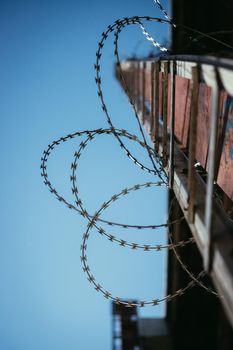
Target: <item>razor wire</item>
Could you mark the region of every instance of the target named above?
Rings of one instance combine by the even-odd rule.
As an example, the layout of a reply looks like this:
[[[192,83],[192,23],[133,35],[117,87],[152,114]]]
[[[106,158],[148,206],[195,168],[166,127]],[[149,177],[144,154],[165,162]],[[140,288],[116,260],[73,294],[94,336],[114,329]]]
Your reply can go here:
[[[168,178],[161,161],[159,154],[147,144],[134,102],[129,92],[120,63],[118,48],[118,43],[119,35],[123,28],[132,24],[136,24],[140,26],[144,35],[154,46],[158,47],[162,52],[166,50],[154,39],[150,36],[143,25],[143,21],[152,21],[160,23],[165,23],[175,26],[166,12],[161,9],[167,19],[156,18],[147,16],[141,16],[127,17],[121,20],[114,21],[114,24],[108,26],[106,31],[102,33],[96,54],[95,71],[95,79],[102,108],[110,128],[106,129],[101,128],[93,130],[78,131],[60,138],[49,144],[41,159],[41,174],[45,184],[56,198],[70,209],[78,213],[88,221],[86,232],[83,234],[81,248],[81,261],[88,280],[98,292],[102,293],[105,298],[110,299],[117,304],[121,304],[128,307],[137,306],[143,307],[147,305],[157,305],[164,300],[169,301],[176,297],[185,293],[188,289],[198,285],[215,295],[217,293],[205,285],[199,280],[206,274],[202,270],[196,277],[190,271],[177,252],[175,248],[184,247],[188,244],[194,243],[194,237],[176,242],[173,241],[172,232],[172,225],[184,219],[183,216],[175,220],[169,221],[169,214],[167,223],[147,225],[138,225],[105,220],[100,217],[102,212],[121,197],[145,188],[168,186]],[[178,261],[189,276],[191,280],[186,286],[162,298],[155,298],[145,301],[133,302],[121,299],[117,296],[114,296],[101,285],[92,273],[88,263],[87,252],[87,244],[92,228],[95,228],[99,234],[110,241],[122,247],[127,247],[134,250],[152,251],[160,251],[163,249],[173,250]],[[160,181],[134,185],[124,189],[120,192],[112,196],[109,200],[104,202],[96,212],[92,215],[88,212],[84,206],[78,190],[77,173],[78,161],[87,144],[100,135],[111,135],[115,136],[128,158],[142,170],[159,177]],[[133,108],[143,140],[142,142],[136,135],[131,134],[125,130],[115,128],[106,105],[102,88],[101,69],[101,60],[104,44],[108,37],[114,31],[115,36],[114,45],[115,49],[114,52],[120,72],[121,81],[130,103]],[[47,165],[50,155],[56,147],[67,141],[85,135],[86,139],[80,143],[78,151],[75,152],[73,161],[71,165],[71,171],[70,180],[72,185],[71,190],[75,200],[73,204],[68,202],[57,190],[53,185],[48,176]],[[161,227],[167,227],[171,228],[169,235],[170,243],[162,245],[162,244],[151,245],[147,244],[138,244],[134,242],[129,242],[121,238],[116,237],[105,230],[97,223],[102,223],[112,226],[128,229],[134,228],[139,230],[146,229],[151,229],[155,230]],[[152,169],[143,164],[131,153],[122,140],[124,137],[130,139],[146,149],[149,158],[154,168]],[[155,0],[158,6],[162,7],[161,3],[157,0]]]
[[[92,219],[87,225],[87,229],[83,236],[83,240],[80,248],[81,252],[81,256],[80,258],[83,266],[83,270],[86,275],[89,282],[93,285],[97,292],[100,292],[105,298],[113,301],[114,303],[123,305],[127,307],[132,307],[134,306],[143,307],[147,305],[151,305],[155,306],[164,301],[169,301],[176,297],[181,295],[185,293],[188,289],[196,285],[199,278],[202,277],[202,272],[197,276],[196,280],[192,278],[190,282],[184,287],[177,290],[173,293],[165,296],[162,298],[154,298],[150,300],[142,300],[134,302],[127,300],[123,300],[116,296],[112,295],[112,293],[104,288],[96,279],[94,275],[92,274],[91,269],[88,263],[87,250],[87,242],[90,236],[90,232],[95,224],[96,218],[100,215],[102,211],[106,209],[106,205],[103,204]],[[140,185],[140,188],[146,187],[154,185],[159,185],[156,183],[148,183]],[[121,240],[118,242],[121,247],[125,247],[127,243],[125,240]],[[140,246],[135,243],[132,243],[131,248],[135,250],[139,249]],[[192,238],[190,240],[184,241],[182,245],[180,243],[179,246],[184,246],[188,243],[194,242]],[[151,250],[148,245],[145,245],[142,247],[145,252]],[[153,248],[157,251],[160,251],[163,246],[158,245]],[[175,249],[175,244],[171,244],[165,248]],[[124,195],[127,194],[123,191],[116,196]],[[113,239],[110,237],[109,239],[112,243]],[[107,203],[109,206],[111,199]],[[128,194],[131,189],[128,189]]]
[[[100,128],[92,131],[91,130],[87,130],[70,134],[57,140],[52,142],[43,153],[43,157],[41,159],[41,175],[44,180],[44,184],[48,187],[50,192],[55,196],[57,200],[64,203],[68,208],[76,211],[84,217],[92,219],[92,217],[85,209],[82,204],[82,200],[78,193],[77,177],[76,172],[78,159],[80,159],[82,151],[86,148],[87,144],[91,141],[98,135],[108,135],[114,132],[110,129],[104,129]],[[52,183],[49,178],[47,170],[47,165],[50,155],[54,148],[67,141],[87,134],[86,140],[80,143],[79,150],[74,153],[74,160],[71,165],[72,174],[70,176],[70,180],[72,184],[71,191],[75,198],[75,202],[76,206],[70,203],[53,187]],[[125,228],[148,229],[155,229],[163,227],[167,227],[176,222],[178,220],[157,225],[133,225],[118,223],[98,218],[99,221],[107,224],[110,226],[119,226]],[[138,143],[143,147],[146,147],[144,143],[138,139],[136,135],[131,135],[125,130],[114,129],[118,135],[126,137],[131,140]],[[140,190],[140,185],[138,184],[134,186],[134,191]],[[158,182],[158,186],[164,186],[164,182]],[[118,196],[114,195],[112,197],[112,201],[116,200]],[[126,195],[127,189],[125,189],[124,192]],[[182,218],[179,220],[183,220],[183,216]]]
[[[154,0],[155,4],[159,7],[160,11],[162,12],[164,16],[172,25],[176,27],[176,26],[173,22],[171,17],[169,16],[167,12],[162,5],[160,1],[161,0]]]
[[[165,47],[160,45],[160,43],[155,40],[147,31],[143,24],[139,22],[139,25],[142,30],[142,33],[145,35],[146,39],[152,43],[152,45],[159,49],[162,52],[169,52],[169,50]]]

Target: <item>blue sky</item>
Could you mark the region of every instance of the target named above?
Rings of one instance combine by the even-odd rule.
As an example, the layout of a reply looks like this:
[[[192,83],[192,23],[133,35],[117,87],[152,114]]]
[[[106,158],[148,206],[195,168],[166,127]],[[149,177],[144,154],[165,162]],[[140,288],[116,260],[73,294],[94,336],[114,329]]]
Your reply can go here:
[[[93,67],[98,40],[103,30],[117,18],[134,15],[148,15],[162,17],[152,1],[128,1],[121,2],[99,1],[0,1],[1,83],[1,177],[2,188],[1,203],[1,249],[0,349],[5,350],[36,350],[111,349],[111,304],[95,292],[84,276],[80,265],[79,250],[82,235],[85,229],[85,221],[53,198],[42,183],[39,166],[42,152],[51,141],[67,134],[80,130],[108,127],[97,97]],[[116,295],[125,298],[149,299],[164,295],[166,272],[164,253],[135,253],[127,249],[121,249],[98,237],[93,230],[88,252],[91,266],[99,282]],[[92,213],[106,200],[126,186],[155,180],[153,176],[144,173],[129,161],[119,147],[116,140],[109,136],[103,136],[90,143],[81,158],[78,179],[81,196],[88,210]],[[121,199],[103,213],[103,217],[130,223],[151,224],[164,222],[166,215],[166,191],[156,189],[144,190]],[[113,40],[109,40],[103,58],[103,88],[112,118],[116,126],[138,134],[137,126],[125,96],[114,78]],[[61,194],[71,201],[69,176],[73,153],[78,148],[79,140],[74,140],[55,150],[48,167],[51,179]],[[144,55],[152,49],[136,26],[124,32],[120,41],[120,55],[124,59],[134,54]],[[119,231],[112,229],[115,234],[123,238],[138,242],[159,243],[164,239],[164,232]],[[167,36],[168,28],[164,25],[146,25],[152,35],[163,41]],[[140,314],[152,317],[163,316],[164,304],[155,308],[143,309]],[[150,165],[144,152],[137,145],[127,142],[133,153],[146,164]]]

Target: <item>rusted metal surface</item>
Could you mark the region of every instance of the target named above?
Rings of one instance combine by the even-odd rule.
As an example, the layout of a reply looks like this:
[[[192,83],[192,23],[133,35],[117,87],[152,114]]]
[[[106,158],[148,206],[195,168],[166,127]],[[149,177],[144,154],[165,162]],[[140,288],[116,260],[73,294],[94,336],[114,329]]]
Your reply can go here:
[[[172,86],[171,88],[172,80],[173,78],[171,73],[169,71],[168,76],[168,81],[167,98],[167,122],[169,133],[170,133],[171,114],[172,112],[171,100]]]
[[[170,74],[168,74],[168,104],[169,132],[170,136],[169,155],[169,188],[171,189],[173,188],[174,176],[174,148],[175,136],[174,138],[175,130],[175,102],[176,80],[176,62],[173,62],[171,67],[170,68]]]
[[[151,80],[151,64],[150,64],[147,62],[145,62],[143,66],[143,92],[143,116],[144,124],[148,126],[146,128],[148,132],[151,136],[151,91],[152,87]]]
[[[168,121],[170,137],[169,161],[169,186],[171,190],[173,188],[174,176],[174,138],[175,118],[175,94],[176,86],[175,82],[176,70],[176,64],[177,63],[173,62],[171,68],[171,72],[168,76],[168,117],[169,121]]]
[[[140,62],[138,62],[137,69],[137,109],[140,110],[141,104],[140,105],[141,95],[141,75]]]
[[[159,135],[159,120],[163,121],[167,109],[167,126],[169,131],[171,119],[171,80],[171,75],[168,71],[167,80],[167,88],[164,87],[165,81],[165,72],[160,70],[160,62],[145,65],[134,61],[132,69],[124,72],[124,76],[132,96],[137,105],[137,109],[143,113],[143,120],[149,122],[150,126],[152,140],[155,142],[155,148],[158,149]],[[231,98],[223,89],[220,94],[220,108],[218,120],[217,145],[215,173],[215,179],[217,183],[229,197],[233,200],[233,163],[233,114],[232,109],[233,103]],[[176,74],[175,78],[174,123],[174,132],[175,138],[181,149],[188,149],[188,144],[190,117],[191,95],[191,80],[185,77]],[[211,106],[211,87],[202,82],[199,85],[197,124],[197,132],[195,156],[196,162],[197,160],[206,171],[208,168],[209,137]],[[150,108],[150,118],[148,113]]]
[[[142,73],[142,122],[145,123],[146,114],[145,97],[146,82],[146,78],[145,74],[146,70],[146,62],[143,62],[143,66],[141,71]]]
[[[221,149],[221,155],[219,169],[217,179],[218,184],[229,197],[233,200],[233,97],[225,96],[223,100],[222,110],[220,116],[223,121],[223,141]]]
[[[199,89],[198,104],[197,131],[198,129],[197,137],[196,158],[200,163],[205,170],[207,166],[208,151],[209,139],[210,122],[211,108],[211,88],[204,83],[200,83]]]
[[[163,112],[163,88],[164,74],[163,72],[159,72],[159,118],[162,118]]]
[[[226,103],[227,95],[226,91],[222,90],[220,90],[219,95],[219,102],[218,121],[217,140],[217,147],[216,158],[215,175],[215,179],[217,182],[217,179],[220,163],[221,158],[224,139],[225,128],[228,117],[228,112],[227,108],[225,108]]]
[[[176,87],[175,92],[175,135],[181,148],[187,148],[188,142],[188,137],[189,123],[190,115],[191,93],[191,87],[189,79],[177,76],[175,78],[175,83]]]
[[[137,101],[137,95],[138,79],[137,69],[137,65],[135,62],[133,66],[134,68],[135,73],[134,76],[134,80],[133,93],[134,97],[133,101],[136,107]]]
[[[163,146],[163,166],[165,167],[167,164],[167,154],[168,148],[167,150],[168,144],[168,130],[167,115],[168,95],[168,62],[165,62],[164,65],[163,84],[163,135],[162,140]]]
[[[155,77],[154,96],[155,105],[154,124],[154,136],[155,146],[155,150],[158,151],[159,147],[159,110],[160,92],[160,81],[159,77],[160,75],[159,71],[160,69],[160,65],[157,61],[155,64],[154,79]]]
[[[136,77],[135,70],[135,66],[133,63],[131,74],[132,78],[131,81],[131,85],[128,86],[130,94],[131,100],[132,98],[133,103],[135,103],[136,91]]]
[[[146,68],[144,72],[145,76],[145,99],[147,103],[151,103],[151,96],[152,92],[151,91],[152,87],[151,74],[151,68],[147,67]]]
[[[155,115],[155,65],[153,62],[151,65],[151,77],[150,75],[151,83],[151,94],[150,99],[151,103],[150,116],[150,135],[151,133],[152,142],[154,142],[154,125],[155,119],[154,121]]]
[[[154,130],[155,108],[155,80],[156,82],[155,75],[155,63],[152,63],[151,68],[151,77],[150,75],[151,83],[151,94],[150,98],[151,102],[151,106],[150,123],[150,131],[152,139],[152,142],[155,142],[154,137]]]

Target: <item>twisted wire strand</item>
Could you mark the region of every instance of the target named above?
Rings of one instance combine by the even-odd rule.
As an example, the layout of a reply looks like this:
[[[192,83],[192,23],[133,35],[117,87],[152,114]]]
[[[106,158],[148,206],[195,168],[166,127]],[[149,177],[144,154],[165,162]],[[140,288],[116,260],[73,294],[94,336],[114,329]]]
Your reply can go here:
[[[146,29],[143,25],[143,24],[139,22],[139,25],[142,30],[142,32],[145,36],[147,40],[151,42],[153,46],[157,48],[162,52],[168,52],[169,50],[165,47],[163,46],[158,42],[148,33]]]

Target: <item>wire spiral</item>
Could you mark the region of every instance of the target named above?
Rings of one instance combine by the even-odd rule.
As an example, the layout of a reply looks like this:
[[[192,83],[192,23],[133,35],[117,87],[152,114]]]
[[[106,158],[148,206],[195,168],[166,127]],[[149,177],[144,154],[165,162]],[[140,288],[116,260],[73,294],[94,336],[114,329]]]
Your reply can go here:
[[[141,29],[147,40],[163,52],[168,50],[151,37],[146,30],[143,24],[144,21],[149,21],[168,24],[177,27],[162,6],[159,0],[154,0],[164,14],[165,19],[143,16],[135,16],[116,21],[103,32],[96,53],[96,60],[94,65],[95,71],[95,79],[97,86],[97,91],[103,111],[109,125],[108,129],[101,128],[93,130],[78,131],[60,138],[49,144],[41,159],[41,174],[45,184],[56,199],[65,205],[70,209],[75,211],[87,220],[87,228],[82,238],[82,243],[80,247],[81,253],[81,263],[88,280],[98,292],[100,292],[105,298],[110,299],[117,304],[121,304],[130,307],[136,306],[143,307],[147,305],[157,305],[163,301],[168,301],[183,294],[190,288],[198,284],[209,292],[216,294],[213,290],[207,287],[201,282],[201,278],[206,274],[202,271],[196,276],[193,275],[177,253],[176,248],[183,247],[194,242],[194,238],[190,238],[179,242],[173,242],[172,231],[169,235],[169,243],[162,245],[158,244],[154,245],[142,244],[138,244],[134,242],[130,242],[112,235],[101,227],[101,223],[107,224],[110,227],[114,226],[127,229],[151,229],[155,230],[162,227],[170,227],[174,224],[184,219],[184,217],[171,221],[160,224],[140,225],[116,222],[102,219],[101,215],[103,211],[120,198],[138,190],[145,188],[168,186],[168,177],[163,167],[159,154],[147,144],[146,140],[133,99],[129,92],[121,66],[119,55],[118,44],[120,32],[126,27],[130,25],[138,25]],[[182,267],[188,274],[190,278],[190,282],[184,287],[179,289],[174,293],[160,298],[155,297],[150,300],[134,302],[128,300],[124,300],[108,291],[98,282],[92,272],[88,263],[87,250],[88,240],[94,227],[99,234],[117,245],[135,250],[152,251],[160,251],[163,249],[173,250],[175,255]],[[80,158],[87,145],[97,137],[104,134],[115,137],[129,159],[142,170],[154,175],[159,179],[159,181],[137,184],[113,195],[109,200],[104,202],[96,212],[92,215],[88,212],[84,206],[78,190],[77,172],[78,164]],[[102,90],[101,63],[102,53],[105,42],[113,31],[114,33],[114,52],[123,87],[127,95],[134,112],[143,141],[142,141],[135,135],[131,134],[125,130],[115,128],[107,108]],[[59,193],[50,180],[47,171],[47,165],[50,155],[55,148],[65,142],[86,135],[86,139],[79,144],[79,149],[74,153],[74,157],[71,167],[70,182],[71,180],[71,191],[74,197],[74,203],[70,203]],[[152,169],[143,164],[131,153],[122,140],[124,137],[137,143],[146,150],[152,166]]]

